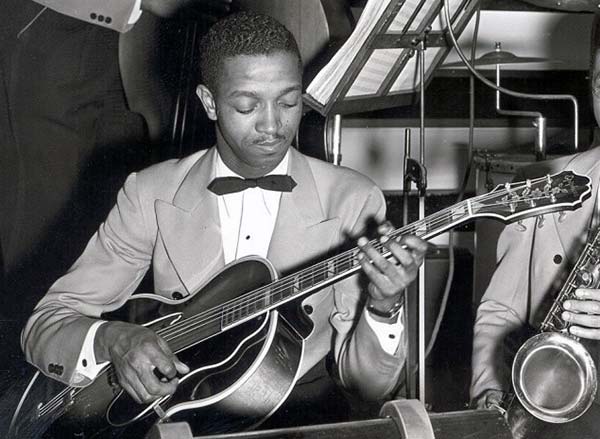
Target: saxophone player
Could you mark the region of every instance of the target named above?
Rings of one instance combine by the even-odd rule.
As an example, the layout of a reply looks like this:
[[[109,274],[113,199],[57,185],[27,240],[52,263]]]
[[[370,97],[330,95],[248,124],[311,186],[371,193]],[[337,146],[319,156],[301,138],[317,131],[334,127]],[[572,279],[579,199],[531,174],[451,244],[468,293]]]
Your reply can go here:
[[[514,336],[526,327],[539,328],[556,294],[560,289],[588,239],[592,236],[600,223],[600,208],[597,189],[600,184],[600,148],[595,138],[594,146],[587,151],[558,159],[537,163],[523,170],[523,174],[516,179],[566,170],[588,175],[592,179],[593,195],[580,209],[526,220],[519,224],[508,225],[500,236],[497,247],[497,267],[479,305],[475,322],[472,360],[471,403],[478,408],[501,407],[511,391],[511,360],[515,352]],[[560,317],[569,325],[568,333],[580,338],[597,366],[600,358],[600,289],[577,288],[574,298],[565,301]],[[582,416],[571,422],[558,424],[538,422],[537,431],[527,433],[527,438],[600,438],[600,400],[597,394],[596,399]],[[600,126],[600,15],[595,15],[592,34],[590,82],[594,114]],[[518,420],[508,418],[514,433],[518,438]]]

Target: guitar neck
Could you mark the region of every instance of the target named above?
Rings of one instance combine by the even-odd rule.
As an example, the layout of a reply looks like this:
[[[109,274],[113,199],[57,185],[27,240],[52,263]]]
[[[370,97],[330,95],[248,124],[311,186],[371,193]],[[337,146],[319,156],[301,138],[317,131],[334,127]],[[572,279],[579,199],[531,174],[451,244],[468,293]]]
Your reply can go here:
[[[267,311],[277,308],[283,304],[314,292],[348,277],[360,270],[358,256],[360,249],[356,247],[295,273],[284,277],[270,284],[246,294],[236,300],[222,306],[221,313],[221,324],[223,328],[231,327],[253,318]],[[477,199],[470,199],[406,226],[392,231],[388,236],[393,239],[398,239],[405,235],[414,235],[424,239],[429,239],[451,228],[472,218],[477,207]],[[392,254],[377,239],[369,242],[383,257],[390,258]]]
[[[388,234],[389,238],[398,240],[405,235],[413,235],[428,240],[460,224],[477,217],[488,217],[502,220],[506,222],[526,217],[562,210],[571,210],[581,205],[583,199],[587,198],[591,192],[590,178],[568,171],[532,180],[499,186],[491,192],[465,200],[435,213],[425,218],[395,230]],[[356,247],[259,288],[244,294],[230,301],[181,322],[186,328],[184,333],[189,334],[188,328],[203,328],[202,335],[189,342],[177,336],[171,338],[174,350],[177,351],[245,322],[298,298],[312,293],[346,278],[360,270],[358,256],[360,249]],[[385,258],[391,257],[391,253],[376,239],[369,242]]]

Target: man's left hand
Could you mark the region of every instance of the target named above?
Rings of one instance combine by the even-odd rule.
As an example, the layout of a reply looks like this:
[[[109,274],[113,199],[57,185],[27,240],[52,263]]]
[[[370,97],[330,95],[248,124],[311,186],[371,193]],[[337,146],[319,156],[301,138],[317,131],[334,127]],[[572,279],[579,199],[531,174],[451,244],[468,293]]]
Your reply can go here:
[[[600,340],[600,289],[590,289],[580,288],[575,291],[576,299],[567,300],[564,304],[565,311],[562,313],[561,317],[572,325],[569,329],[570,333],[579,337],[596,340]]]
[[[358,240],[358,245],[361,251],[358,256],[362,269],[370,281],[368,289],[370,299],[368,304],[383,312],[389,311],[398,300],[404,289],[413,282],[417,275],[419,268],[423,262],[428,245],[426,241],[411,235],[404,236],[398,241],[387,236],[393,227],[386,222],[378,228],[381,244],[389,250],[392,256],[389,260],[385,258],[363,237]]]

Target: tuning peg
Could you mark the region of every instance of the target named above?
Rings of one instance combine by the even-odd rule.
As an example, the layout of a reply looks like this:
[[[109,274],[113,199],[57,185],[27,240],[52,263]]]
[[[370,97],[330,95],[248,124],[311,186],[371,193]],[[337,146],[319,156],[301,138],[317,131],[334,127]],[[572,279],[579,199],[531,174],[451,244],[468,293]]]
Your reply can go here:
[[[558,221],[560,223],[564,222],[566,218],[566,214],[567,215],[565,211],[561,211],[559,214]]]
[[[545,216],[543,215],[541,215],[537,217],[537,225],[538,229],[544,228],[543,227],[545,223]]]

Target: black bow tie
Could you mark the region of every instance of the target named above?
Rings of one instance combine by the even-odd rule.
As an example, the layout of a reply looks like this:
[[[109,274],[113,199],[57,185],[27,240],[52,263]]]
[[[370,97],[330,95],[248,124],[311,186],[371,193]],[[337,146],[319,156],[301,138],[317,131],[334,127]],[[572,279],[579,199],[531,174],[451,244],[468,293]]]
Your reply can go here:
[[[246,179],[235,177],[219,177],[212,180],[208,187],[209,190],[218,195],[228,194],[242,191],[248,188],[258,187],[266,190],[284,192],[290,192],[297,184],[290,175],[268,175],[254,179]]]

